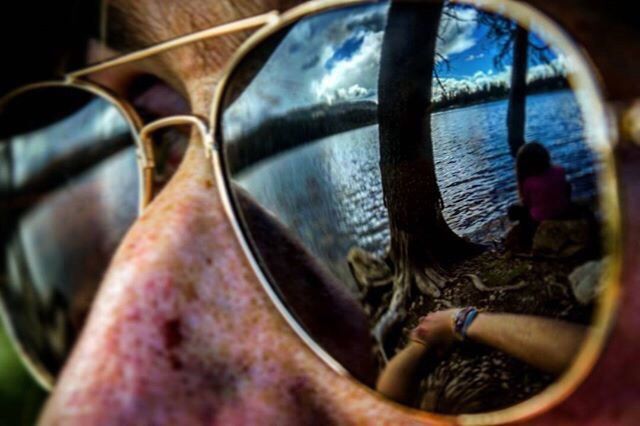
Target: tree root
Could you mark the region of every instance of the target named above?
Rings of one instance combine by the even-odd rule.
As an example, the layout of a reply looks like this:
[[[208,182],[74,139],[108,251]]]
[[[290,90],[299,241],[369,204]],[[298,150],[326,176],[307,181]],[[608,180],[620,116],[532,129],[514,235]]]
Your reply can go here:
[[[405,268],[393,281],[393,294],[389,305],[386,311],[378,321],[373,329],[373,335],[379,346],[382,357],[385,362],[389,361],[386,353],[384,344],[389,331],[392,327],[404,319],[407,315],[406,308],[414,284],[422,293],[435,299],[441,295],[441,289],[448,281],[440,272],[433,268],[426,268],[419,270],[415,270],[418,268]]]
[[[441,294],[440,289],[444,288],[448,280],[437,268],[431,267],[424,268],[423,273],[416,273],[415,275],[416,285],[423,294],[430,296],[434,298],[440,297]]]
[[[348,251],[347,259],[351,272],[354,278],[364,291],[364,294],[370,288],[375,287],[379,287],[391,284],[393,280],[393,272],[385,260],[378,257],[358,247],[353,247]]]
[[[519,281],[517,284],[492,287],[486,286],[479,277],[475,274],[465,274],[461,277],[467,278],[471,281],[475,288],[479,290],[484,292],[503,291],[515,290],[523,288],[529,284],[524,281]]]
[[[379,346],[382,357],[386,363],[388,359],[384,344],[391,328],[406,318],[406,311],[414,285],[423,295],[436,299],[442,295],[441,290],[449,281],[444,272],[439,268],[434,266],[424,267],[413,265],[408,256],[402,256],[400,264],[394,265],[395,272],[387,261],[358,247],[352,247],[348,253],[347,260],[353,276],[360,287],[362,294],[366,295],[371,288],[381,287],[393,283],[392,296],[388,307],[373,327],[372,334]]]
[[[386,311],[377,322],[372,331],[373,336],[378,344],[383,359],[386,364],[388,357],[385,351],[384,342],[389,330],[397,323],[406,317],[406,309],[407,299],[409,298],[412,284],[411,275],[408,271],[402,271],[393,281],[393,294],[389,305]]]

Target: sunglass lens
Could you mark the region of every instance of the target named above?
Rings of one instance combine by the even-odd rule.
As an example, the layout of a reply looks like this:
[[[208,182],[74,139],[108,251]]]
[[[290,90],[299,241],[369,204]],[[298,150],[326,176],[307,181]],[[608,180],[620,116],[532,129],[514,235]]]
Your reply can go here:
[[[47,86],[31,89],[5,99],[0,106],[0,233],[2,252],[0,275],[2,279],[0,290],[8,324],[29,365],[41,383],[50,384],[62,365],[84,321],[91,302],[114,250],[137,214],[138,202],[138,176],[132,126],[121,110],[105,98],[83,88],[66,86]]]
[[[590,141],[606,120],[587,102],[589,86],[571,87],[570,81],[591,81],[577,50],[562,51],[546,31],[553,23],[532,21],[528,29],[504,16],[469,5],[447,2],[397,2],[334,9],[305,17],[259,43],[241,59],[225,86],[217,126],[227,180],[242,233],[261,274],[309,336],[355,377],[372,384],[393,355],[403,351],[419,318],[429,313],[469,305],[486,311],[527,314],[525,334],[536,328],[536,321],[552,321],[559,330],[567,320],[587,331],[608,260],[600,238],[600,224],[607,219],[599,207],[598,176],[604,165]],[[424,372],[421,389],[415,391],[415,402],[428,410],[451,414],[501,409],[541,392],[553,378],[492,348],[455,346],[434,369]],[[523,353],[521,340],[511,343]],[[473,398],[464,390],[473,387]]]

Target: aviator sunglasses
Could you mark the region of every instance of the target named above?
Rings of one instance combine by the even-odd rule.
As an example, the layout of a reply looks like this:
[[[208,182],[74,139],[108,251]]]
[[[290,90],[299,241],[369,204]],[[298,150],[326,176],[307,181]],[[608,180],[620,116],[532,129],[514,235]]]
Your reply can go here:
[[[384,364],[403,341],[402,330],[418,308],[436,310],[472,302],[488,309],[512,309],[581,322],[593,330],[568,375],[547,396],[549,405],[587,376],[603,345],[615,305],[613,278],[619,258],[617,197],[611,150],[610,120],[595,69],[565,31],[540,12],[523,3],[507,1],[391,2],[331,0],[308,2],[285,13],[272,12],[186,35],[67,74],[63,80],[32,84],[12,92],[0,101],[0,119],[3,262],[2,317],[27,367],[43,386],[50,390],[81,326],[103,272],[125,231],[153,200],[158,165],[157,135],[168,129],[187,127],[195,130],[211,163],[216,188],[243,249],[268,296],[296,333],[335,371],[372,385],[371,371]],[[586,260],[610,259],[596,280],[601,287],[583,306],[555,297],[552,286],[539,301],[510,301],[465,273],[477,293],[452,295],[450,288],[459,258],[472,257],[492,249],[502,253],[508,206],[518,201],[519,185],[515,170],[520,145],[538,140],[565,169],[573,197],[583,199],[594,219],[579,231],[583,237],[548,243],[541,251],[546,267],[568,274]],[[179,114],[144,123],[132,105],[90,79],[92,74],[143,60],[184,45],[253,29],[258,29],[235,53],[216,88],[209,118]],[[371,341],[354,341],[355,327],[340,315],[354,299],[371,321]],[[522,271],[536,254],[536,248],[520,251],[508,268]],[[360,344],[370,361],[355,362],[343,353],[344,347]],[[499,285],[506,293],[523,287],[511,269]],[[533,389],[512,403],[522,402],[542,389]],[[333,309],[319,309],[320,301]]]

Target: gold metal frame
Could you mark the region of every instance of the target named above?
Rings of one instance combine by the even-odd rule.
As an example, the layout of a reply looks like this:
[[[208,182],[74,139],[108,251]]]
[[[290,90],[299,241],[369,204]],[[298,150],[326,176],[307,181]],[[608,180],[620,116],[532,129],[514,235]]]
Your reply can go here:
[[[195,126],[202,138],[206,154],[210,160],[224,208],[243,250],[263,287],[277,309],[296,333],[328,366],[341,375],[350,376],[345,369],[312,339],[287,309],[267,280],[248,244],[234,209],[229,184],[224,174],[219,142],[214,139],[220,120],[222,100],[231,75],[247,54],[275,32],[306,17],[340,7],[381,3],[375,0],[314,0],[296,7],[281,15],[274,11],[187,35],[67,74],[65,82],[48,84],[67,85],[91,91],[112,102],[129,117],[135,131],[142,186],[141,191],[141,210],[152,200],[153,152],[149,135],[158,129],[170,126],[187,125]],[[532,7],[514,0],[453,0],[457,3],[473,5],[481,9],[500,14],[534,30],[543,29],[545,33],[539,35],[570,58],[572,67],[569,79],[576,92],[581,110],[591,119],[586,123],[588,142],[604,161],[605,171],[599,176],[601,208],[607,213],[606,242],[612,261],[603,278],[604,289],[599,301],[591,330],[574,362],[567,372],[541,393],[523,402],[502,410],[472,415],[447,416],[415,410],[387,400],[378,393],[354,380],[363,390],[419,420],[471,425],[501,424],[524,420],[543,413],[561,402],[581,384],[590,372],[603,348],[615,316],[620,288],[619,279],[622,259],[621,236],[621,222],[614,160],[611,148],[616,140],[616,125],[609,120],[617,113],[604,99],[598,73],[585,53],[556,23]],[[128,105],[94,84],[81,80],[93,73],[150,57],[187,44],[235,32],[259,28],[239,49],[227,65],[216,88],[208,122],[194,115],[174,116],[155,121],[141,128],[136,114]],[[38,378],[38,370],[28,366],[31,372]]]
[[[607,213],[606,244],[612,259],[609,270],[604,272],[605,288],[599,301],[591,330],[574,362],[567,372],[541,393],[523,402],[504,409],[486,413],[452,416],[423,412],[389,401],[401,410],[427,422],[435,420],[454,424],[475,425],[502,424],[525,420],[547,411],[570,395],[590,373],[602,350],[615,316],[619,291],[619,279],[622,255],[620,231],[621,223],[613,156],[611,148],[613,141],[609,119],[611,109],[607,107],[602,91],[599,75],[590,60],[571,38],[550,19],[535,9],[523,3],[507,0],[453,0],[457,3],[467,4],[502,15],[530,29],[532,21],[550,36],[544,40],[564,53],[572,60],[573,71],[569,76],[571,86],[579,88],[578,99],[582,112],[592,120],[586,123],[586,134],[591,137],[588,142],[604,161],[605,169],[599,179],[601,208]],[[223,76],[217,86],[209,119],[212,127],[210,137],[214,138],[221,120],[223,96],[234,70],[250,52],[271,35],[307,16],[350,5],[374,4],[379,2],[362,0],[329,0],[304,4],[286,13],[275,23],[258,31],[243,44],[224,71]],[[231,192],[222,169],[220,141],[215,141],[216,149],[212,152],[213,168],[218,185],[224,184],[220,191],[227,213],[245,253],[262,284],[280,312],[299,334],[297,323],[272,289],[247,243],[230,200]],[[303,331],[302,337],[316,353],[327,354]],[[360,385],[378,398],[384,398],[366,386]]]

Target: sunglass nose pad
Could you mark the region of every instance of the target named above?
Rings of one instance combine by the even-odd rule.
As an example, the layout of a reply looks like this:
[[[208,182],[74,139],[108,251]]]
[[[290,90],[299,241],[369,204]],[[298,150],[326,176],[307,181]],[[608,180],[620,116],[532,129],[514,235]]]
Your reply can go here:
[[[145,139],[140,142],[142,146],[137,149],[136,155],[140,169],[149,169],[153,170],[155,167],[154,157],[152,144],[149,139]]]
[[[211,160],[213,156],[214,151],[216,151],[217,147],[216,142],[215,144],[215,139],[211,133],[212,132],[207,132],[203,134],[203,143],[205,150],[205,155],[208,160]]]

